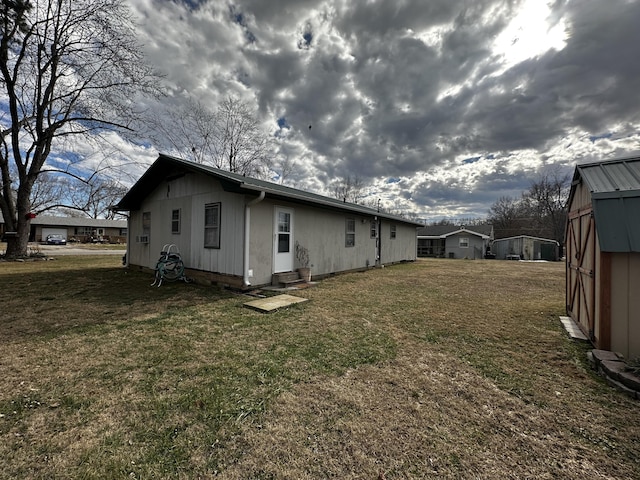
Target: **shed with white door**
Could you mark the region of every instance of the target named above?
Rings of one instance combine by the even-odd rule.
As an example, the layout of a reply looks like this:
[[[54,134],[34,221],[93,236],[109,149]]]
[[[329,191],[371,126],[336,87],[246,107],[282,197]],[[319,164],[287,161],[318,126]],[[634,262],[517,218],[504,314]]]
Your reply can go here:
[[[115,208],[129,212],[127,259],[130,266],[154,268],[164,244],[174,244],[181,253],[188,275],[202,281],[244,288],[272,284],[273,274],[294,271],[301,266],[295,254],[295,246],[300,245],[308,250],[312,278],[317,279],[341,272],[361,270],[379,265],[416,260],[416,230],[418,223],[366,207],[226,171],[161,154],[155,162],[131,188]]]

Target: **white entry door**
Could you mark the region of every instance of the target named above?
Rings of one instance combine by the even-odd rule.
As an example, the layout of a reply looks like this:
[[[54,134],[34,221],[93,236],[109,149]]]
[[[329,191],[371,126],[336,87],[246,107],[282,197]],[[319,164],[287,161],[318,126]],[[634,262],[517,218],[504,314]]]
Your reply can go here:
[[[276,207],[275,210],[274,235],[274,273],[293,271],[293,210],[288,208]]]

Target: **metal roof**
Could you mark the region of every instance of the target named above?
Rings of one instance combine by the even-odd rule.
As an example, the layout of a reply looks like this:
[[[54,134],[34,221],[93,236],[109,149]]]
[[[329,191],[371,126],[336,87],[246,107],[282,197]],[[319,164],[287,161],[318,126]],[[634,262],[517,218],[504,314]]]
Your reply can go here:
[[[609,161],[579,165],[576,167],[581,177],[585,182],[592,194],[600,198],[610,198],[619,196],[619,193],[628,192],[637,194],[640,189],[640,157],[633,157],[633,158],[614,160]]]
[[[116,210],[137,210],[146,196],[158,185],[167,179],[178,178],[188,172],[202,174],[215,178],[220,181],[224,190],[236,193],[250,195],[257,195],[263,190],[267,197],[337,210],[390,219],[398,222],[419,226],[423,224],[384,212],[379,212],[375,209],[360,205],[347,202],[289,187],[200,164],[160,153],[158,158],[132,187],[115,207]]]
[[[465,232],[485,238],[490,238],[492,234],[493,228],[491,224],[483,224],[481,225],[468,226],[446,225],[433,225],[422,227],[417,230],[417,236],[424,238],[445,238],[451,235],[463,232]]]
[[[516,236],[499,238],[494,240],[494,244],[500,242],[527,238],[532,240],[541,242],[546,243],[551,243],[559,245],[559,242],[553,239],[549,239],[527,235],[520,235]]]
[[[572,193],[581,181],[591,193],[592,204],[596,229],[601,250],[607,252],[640,252],[640,157],[627,158],[580,165],[577,166],[572,187]]]

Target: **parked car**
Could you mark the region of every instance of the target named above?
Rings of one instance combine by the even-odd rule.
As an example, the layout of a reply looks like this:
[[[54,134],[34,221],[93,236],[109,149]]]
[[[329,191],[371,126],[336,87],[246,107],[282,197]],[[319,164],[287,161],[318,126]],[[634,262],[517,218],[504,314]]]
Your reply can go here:
[[[51,245],[66,245],[66,240],[64,236],[59,234],[51,234],[46,237],[46,244]]]

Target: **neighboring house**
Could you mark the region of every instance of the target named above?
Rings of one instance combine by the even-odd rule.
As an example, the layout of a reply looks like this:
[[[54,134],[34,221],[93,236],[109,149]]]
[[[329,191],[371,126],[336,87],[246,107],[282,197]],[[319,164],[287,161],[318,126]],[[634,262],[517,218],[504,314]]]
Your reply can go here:
[[[130,211],[127,256],[128,265],[153,269],[165,244],[174,244],[180,252],[189,276],[201,281],[245,288],[271,284],[273,274],[293,271],[302,266],[295,259],[295,244],[308,248],[312,278],[320,278],[339,272],[365,269],[377,265],[416,260],[416,223],[366,207],[225,171],[161,154],[155,162],[133,186],[115,208]]]
[[[640,244],[640,157],[578,165],[575,170],[568,203],[568,218],[566,232],[566,296],[567,314],[576,322],[597,348],[617,352],[630,359],[640,357]]]
[[[417,230],[417,256],[422,257],[460,258],[477,259],[482,259],[488,250],[490,243],[493,238],[493,229],[491,225],[484,224],[473,226],[436,225],[422,227]]]
[[[559,258],[559,244],[556,240],[540,238],[526,235],[521,235],[516,237],[502,238],[494,240],[491,246],[491,250],[496,259],[512,259],[557,261]]]
[[[37,242],[42,242],[46,241],[46,237],[51,234],[57,234],[61,235],[69,242],[77,241],[82,242],[125,243],[127,232],[127,220],[114,220],[73,217],[45,216],[39,215],[30,220],[31,229],[28,241]],[[6,233],[2,216],[0,214],[0,230],[3,234]]]

